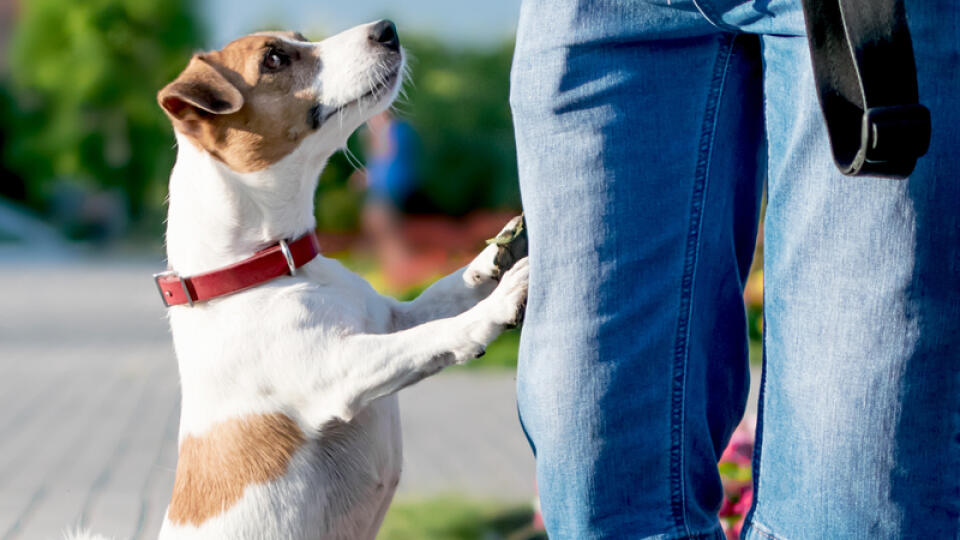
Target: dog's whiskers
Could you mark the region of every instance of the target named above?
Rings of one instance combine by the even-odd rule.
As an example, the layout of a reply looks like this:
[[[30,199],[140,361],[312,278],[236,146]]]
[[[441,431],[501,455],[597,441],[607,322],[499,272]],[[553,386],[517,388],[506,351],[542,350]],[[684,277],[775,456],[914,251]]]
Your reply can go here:
[[[364,172],[366,175],[366,167],[356,155],[345,145],[342,150],[349,164],[354,167],[355,170]]]

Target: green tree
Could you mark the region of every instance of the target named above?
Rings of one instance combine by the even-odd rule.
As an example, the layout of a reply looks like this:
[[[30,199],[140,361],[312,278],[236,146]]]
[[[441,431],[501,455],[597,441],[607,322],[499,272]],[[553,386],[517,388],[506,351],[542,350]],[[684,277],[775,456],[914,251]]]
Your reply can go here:
[[[513,127],[509,104],[509,75],[513,50],[512,41],[494,49],[475,50],[452,48],[430,39],[406,39],[405,45],[411,51],[412,80],[408,90],[409,100],[399,102],[398,109],[418,130],[424,142],[424,193],[437,207],[450,214],[461,214],[476,208],[520,208]]]
[[[8,114],[4,162],[27,180],[28,198],[33,205],[43,205],[53,179],[65,178],[98,188],[120,188],[128,197],[133,217],[139,216],[147,205],[160,206],[174,156],[170,126],[154,100],[157,90],[173,79],[202,40],[201,26],[189,0],[32,0],[21,2],[21,18],[12,38],[10,57],[14,110]]]

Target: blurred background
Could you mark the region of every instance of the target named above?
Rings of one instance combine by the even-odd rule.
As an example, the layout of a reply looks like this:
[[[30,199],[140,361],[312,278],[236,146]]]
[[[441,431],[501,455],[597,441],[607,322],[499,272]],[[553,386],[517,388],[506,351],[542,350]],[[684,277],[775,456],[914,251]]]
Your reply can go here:
[[[122,539],[155,537],[170,491],[175,463],[178,396],[176,368],[163,310],[149,275],[162,269],[166,184],[176,154],[171,127],[155,101],[156,91],[177,75],[194,51],[218,48],[239,35],[263,29],[293,29],[317,40],[354,25],[386,17],[395,21],[410,59],[412,77],[396,107],[357,132],[323,172],[316,197],[318,231],[324,251],[365,276],[383,293],[410,299],[437,278],[466,263],[520,208],[508,90],[512,45],[519,0],[495,0],[480,6],[442,0],[326,2],[219,0],[0,0],[0,538],[51,538],[65,526],[81,524]],[[405,451],[404,477],[380,539],[521,539],[541,537],[536,516],[533,460],[516,417],[514,386],[518,332],[513,330],[496,342],[482,359],[402,392]],[[751,337],[760,338],[762,277],[756,269],[746,290]],[[748,459],[722,469],[735,504],[749,484]]]

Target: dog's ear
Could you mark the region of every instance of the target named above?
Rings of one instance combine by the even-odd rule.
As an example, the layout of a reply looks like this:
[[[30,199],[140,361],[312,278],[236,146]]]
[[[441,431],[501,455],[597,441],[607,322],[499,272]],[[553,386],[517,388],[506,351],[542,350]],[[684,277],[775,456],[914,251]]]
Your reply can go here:
[[[195,55],[181,74],[158,93],[158,102],[174,122],[188,122],[192,119],[199,119],[209,115],[222,115],[236,112],[243,106],[244,98],[238,89],[200,55]]]

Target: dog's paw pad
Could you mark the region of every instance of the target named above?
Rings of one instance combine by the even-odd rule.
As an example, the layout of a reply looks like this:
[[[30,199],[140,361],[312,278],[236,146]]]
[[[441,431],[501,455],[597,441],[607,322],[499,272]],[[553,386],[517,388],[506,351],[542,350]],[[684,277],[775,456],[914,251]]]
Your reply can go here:
[[[494,258],[494,264],[501,273],[509,270],[518,261],[528,255],[528,244],[526,226],[523,215],[512,218],[496,237],[487,242],[497,246],[497,252]]]

